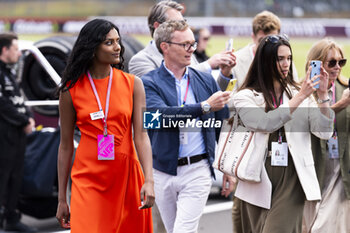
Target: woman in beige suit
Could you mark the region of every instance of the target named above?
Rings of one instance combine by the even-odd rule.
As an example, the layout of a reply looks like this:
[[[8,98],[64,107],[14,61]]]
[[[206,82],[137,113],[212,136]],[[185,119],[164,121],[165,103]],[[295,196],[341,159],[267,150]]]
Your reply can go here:
[[[243,232],[266,233],[296,233],[301,232],[303,209],[305,199],[310,200],[319,200],[321,196],[314,165],[311,148],[310,132],[321,138],[326,139],[330,138],[332,134],[332,122],[335,115],[329,107],[329,101],[327,92],[328,74],[321,66],[321,74],[305,80],[300,86],[293,80],[292,61],[292,52],[288,40],[283,36],[268,36],[263,39],[258,48],[245,82],[233,99],[238,114],[242,122],[246,127],[265,139],[254,143],[266,143],[267,157],[263,166],[260,183],[254,183],[239,181],[235,195],[242,200],[241,212],[242,218]],[[312,95],[316,91],[319,98],[317,104]],[[309,69],[305,77],[310,77],[311,68]],[[280,156],[275,156],[278,149]],[[319,89],[314,88],[319,83]]]

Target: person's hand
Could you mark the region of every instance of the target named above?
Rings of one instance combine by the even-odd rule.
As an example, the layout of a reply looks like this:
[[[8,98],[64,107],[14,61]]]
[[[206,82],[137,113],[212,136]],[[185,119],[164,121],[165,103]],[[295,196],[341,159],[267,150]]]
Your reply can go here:
[[[320,77],[320,75],[317,75],[313,77],[310,79],[310,75],[312,67],[310,66],[308,70],[307,71],[306,75],[303,82],[302,83],[301,88],[299,92],[303,97],[303,99],[304,99],[310,96],[316,90],[315,86],[320,83],[321,80],[317,81],[315,81],[316,79]]]
[[[237,182],[235,178],[226,174],[224,174],[223,177],[222,187],[221,194],[223,196],[228,197],[230,194],[234,189],[234,184]]]
[[[236,58],[232,51],[225,51],[215,54],[208,59],[207,61],[213,70],[214,69],[218,67],[222,69],[224,67],[232,69],[236,64]]]
[[[139,207],[139,209],[143,209],[150,208],[153,206],[155,201],[154,186],[153,182],[147,181],[143,184],[143,185],[141,189],[141,200],[142,206]]]
[[[56,217],[58,221],[59,222],[61,227],[66,229],[70,229],[70,215],[69,208],[67,203],[62,201],[59,201],[57,210],[56,215]]]
[[[321,66],[321,71],[319,76],[320,80],[320,84],[318,89],[317,90],[318,97],[323,99],[328,97],[328,91],[329,75],[325,69],[324,69],[322,65]]]
[[[27,135],[33,132],[33,128],[35,127],[35,123],[34,119],[30,117],[29,119],[29,123],[24,127],[24,131]]]
[[[231,92],[229,91],[221,92],[223,91],[219,91],[217,92],[216,92],[212,95],[206,100],[211,107],[211,111],[213,111],[213,112],[221,110],[228,102],[229,101]]]
[[[348,88],[346,88],[343,92],[342,96],[340,100],[341,101],[343,101],[346,106],[350,105],[350,89]]]

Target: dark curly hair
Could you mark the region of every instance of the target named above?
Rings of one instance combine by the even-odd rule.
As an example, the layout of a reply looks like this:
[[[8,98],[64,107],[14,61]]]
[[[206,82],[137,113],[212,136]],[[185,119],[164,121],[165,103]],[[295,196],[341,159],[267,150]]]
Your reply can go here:
[[[111,29],[116,29],[120,37],[119,28],[111,22],[103,19],[95,19],[90,21],[82,28],[74,45],[71,53],[68,59],[67,65],[63,73],[63,76],[60,84],[58,88],[58,92],[66,91],[74,86],[74,85],[83,74],[87,72],[92,63],[93,58],[97,48],[106,38]],[[117,64],[111,64],[112,67],[120,69],[123,69],[123,64],[124,60],[123,56],[125,49],[120,39],[121,52],[120,50],[120,62]]]

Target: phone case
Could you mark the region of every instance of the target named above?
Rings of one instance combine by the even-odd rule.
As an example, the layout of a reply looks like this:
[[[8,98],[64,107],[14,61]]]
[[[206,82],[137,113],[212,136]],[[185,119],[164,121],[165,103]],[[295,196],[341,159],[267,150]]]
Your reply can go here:
[[[233,91],[235,87],[237,80],[238,79],[231,79],[228,84],[228,87],[227,85],[226,91]]]
[[[310,75],[310,79],[315,76],[320,74],[321,62],[322,61],[316,60],[312,60],[310,63],[310,65],[312,68]],[[318,84],[314,87],[317,89],[319,88],[319,84]],[[319,79],[318,77],[314,82],[318,81]]]
[[[227,41],[226,51],[232,51],[233,49],[233,39],[232,38]]]

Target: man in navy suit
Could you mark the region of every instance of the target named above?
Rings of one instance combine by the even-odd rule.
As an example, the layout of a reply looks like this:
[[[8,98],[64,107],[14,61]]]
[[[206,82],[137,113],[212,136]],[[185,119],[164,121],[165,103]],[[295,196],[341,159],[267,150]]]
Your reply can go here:
[[[142,77],[146,92],[147,112],[153,112],[153,120],[160,119],[160,128],[148,130],[152,146],[156,200],[163,221],[168,233],[177,232],[185,233],[197,231],[199,220],[208,197],[212,182],[211,177],[214,173],[211,165],[214,159],[215,149],[215,141],[221,128],[221,120],[228,116],[228,111],[225,105],[229,101],[230,92],[222,92],[210,74],[198,71],[190,67],[192,54],[196,48],[196,44],[193,33],[185,21],[168,21],[163,23],[155,30],[154,37],[157,48],[163,55],[164,60],[159,68],[148,73]]]

